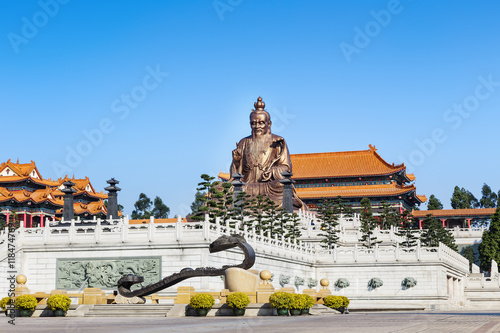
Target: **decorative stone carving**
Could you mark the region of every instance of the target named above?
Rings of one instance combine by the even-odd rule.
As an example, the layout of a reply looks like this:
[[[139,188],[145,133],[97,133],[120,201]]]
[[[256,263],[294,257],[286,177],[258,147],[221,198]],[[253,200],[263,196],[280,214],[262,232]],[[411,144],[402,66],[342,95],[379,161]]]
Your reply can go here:
[[[83,287],[88,287],[106,289],[117,288],[117,282],[123,275],[134,274],[140,275],[144,277],[144,285],[157,281],[161,276],[161,257],[145,257],[140,258],[120,259],[107,258],[93,259],[57,259],[57,272],[56,289],[79,289]]]
[[[146,300],[145,298],[136,296],[132,297],[125,297],[119,294],[115,297],[115,303],[118,304],[145,304]]]
[[[350,286],[350,284],[348,280],[344,278],[339,278],[334,284],[336,288],[341,289],[346,288]]]
[[[282,288],[287,284],[291,281],[290,280],[291,277],[286,275],[280,274],[279,279],[279,283]]]
[[[377,278],[371,278],[368,283],[368,287],[372,290],[373,290],[382,286],[383,286],[383,281],[381,279]]]
[[[308,287],[312,289],[316,287],[318,283],[319,282],[315,279],[309,278],[307,284]]]
[[[299,287],[302,285],[304,285],[304,278],[303,278],[296,276],[294,280],[294,284],[297,290],[299,290]]]
[[[416,286],[417,284],[417,280],[412,277],[406,277],[402,282],[401,284],[403,288],[408,289]]]

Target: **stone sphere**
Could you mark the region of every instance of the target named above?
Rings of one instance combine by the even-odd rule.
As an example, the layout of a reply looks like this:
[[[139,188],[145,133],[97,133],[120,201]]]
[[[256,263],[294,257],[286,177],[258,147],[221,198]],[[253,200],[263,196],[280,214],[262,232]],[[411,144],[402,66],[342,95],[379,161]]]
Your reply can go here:
[[[16,278],[16,282],[19,284],[25,284],[27,281],[27,277],[23,274],[18,274]]]
[[[271,272],[267,270],[264,270],[260,272],[260,278],[263,280],[270,280],[272,276]]]
[[[325,287],[329,286],[329,280],[325,278],[323,279],[321,279],[320,284],[321,286]]]

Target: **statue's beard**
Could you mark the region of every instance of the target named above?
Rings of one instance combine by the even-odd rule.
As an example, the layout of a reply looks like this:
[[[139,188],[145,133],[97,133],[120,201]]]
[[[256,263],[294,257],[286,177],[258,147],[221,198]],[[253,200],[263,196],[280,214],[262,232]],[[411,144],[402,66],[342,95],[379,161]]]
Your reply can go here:
[[[250,152],[250,154],[254,160],[259,160],[262,155],[266,153],[270,146],[271,142],[271,136],[268,134],[264,134],[258,135],[254,134],[252,140],[252,144],[249,148]]]

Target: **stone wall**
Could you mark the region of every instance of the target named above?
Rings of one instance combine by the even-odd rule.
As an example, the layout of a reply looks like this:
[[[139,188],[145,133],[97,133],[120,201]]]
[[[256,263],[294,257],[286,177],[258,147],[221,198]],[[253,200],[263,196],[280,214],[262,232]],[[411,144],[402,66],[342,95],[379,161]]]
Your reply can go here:
[[[57,271],[57,263],[69,260],[76,263],[100,259],[127,260],[131,258],[161,258],[161,277],[175,273],[186,267],[217,267],[241,263],[243,254],[236,248],[221,252],[209,254],[208,245],[221,235],[235,233],[243,235],[256,251],[255,270],[267,269],[274,274],[273,285],[279,289],[279,275],[291,277],[286,287],[294,287],[295,276],[304,279],[304,285],[299,286],[298,291],[308,288],[308,279],[318,280],[325,278],[330,280],[333,294],[345,295],[353,300],[352,306],[382,307],[389,305],[395,307],[413,303],[424,308],[452,308],[464,304],[463,282],[468,272],[468,261],[442,244],[437,248],[424,248],[402,249],[397,246],[378,246],[374,249],[365,249],[356,245],[325,250],[316,244],[302,241],[297,244],[292,244],[282,239],[270,238],[248,229],[240,230],[207,222],[187,223],[130,225],[125,218],[110,225],[99,222],[95,225],[86,225],[74,223],[68,226],[51,226],[29,229],[21,228],[16,231],[16,250],[17,274],[24,273],[28,279],[27,285],[32,292],[49,292],[57,287],[58,280],[64,275]],[[185,279],[180,285],[194,287],[197,291],[222,290],[224,281],[219,277]],[[111,264],[98,273],[82,264],[76,273],[80,282],[82,273],[86,278],[80,288],[91,287],[94,282],[106,280],[106,270],[113,270]],[[7,294],[7,249],[4,235],[0,235],[4,241],[0,246],[0,295]],[[407,289],[402,287],[401,282],[406,276],[417,279],[417,286]],[[376,277],[383,281],[383,286],[374,290],[368,289],[368,280]],[[339,278],[346,278],[351,285],[344,289],[335,288],[333,284]],[[161,292],[165,294],[174,293],[179,284]],[[138,266],[131,265],[129,273],[134,273]],[[116,288],[102,288],[109,293]]]

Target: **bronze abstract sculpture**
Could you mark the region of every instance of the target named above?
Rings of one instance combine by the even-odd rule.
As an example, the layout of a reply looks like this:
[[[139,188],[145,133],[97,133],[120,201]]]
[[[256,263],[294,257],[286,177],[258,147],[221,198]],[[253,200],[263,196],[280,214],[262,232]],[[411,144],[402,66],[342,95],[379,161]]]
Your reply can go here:
[[[255,108],[250,115],[250,124],[252,131],[251,135],[242,139],[236,144],[237,148],[232,153],[232,163],[230,169],[231,176],[237,173],[243,175],[242,181],[246,184],[243,189],[247,194],[253,197],[259,195],[268,197],[280,206],[282,206],[283,198],[283,184],[279,181],[284,179],[283,172],[292,172],[292,165],[288,148],[284,138],[271,133],[271,120],[270,115],[265,109],[265,104],[261,97],[258,97],[257,102],[253,103]],[[293,207],[296,209],[307,209],[307,207],[293,191]]]
[[[125,297],[141,297],[153,294],[178,283],[188,278],[206,276],[219,276],[225,274],[226,269],[231,268],[241,268],[247,270],[253,266],[255,261],[255,253],[252,247],[246,241],[243,237],[236,234],[229,236],[221,236],[210,244],[209,251],[213,253],[227,250],[231,248],[238,247],[243,251],[245,257],[242,263],[238,265],[228,265],[221,268],[205,267],[200,267],[195,269],[189,268],[182,269],[179,273],[175,273],[157,282],[136,290],[131,290],[132,285],[144,282],[144,277],[130,274],[122,277],[117,283],[119,294]]]

